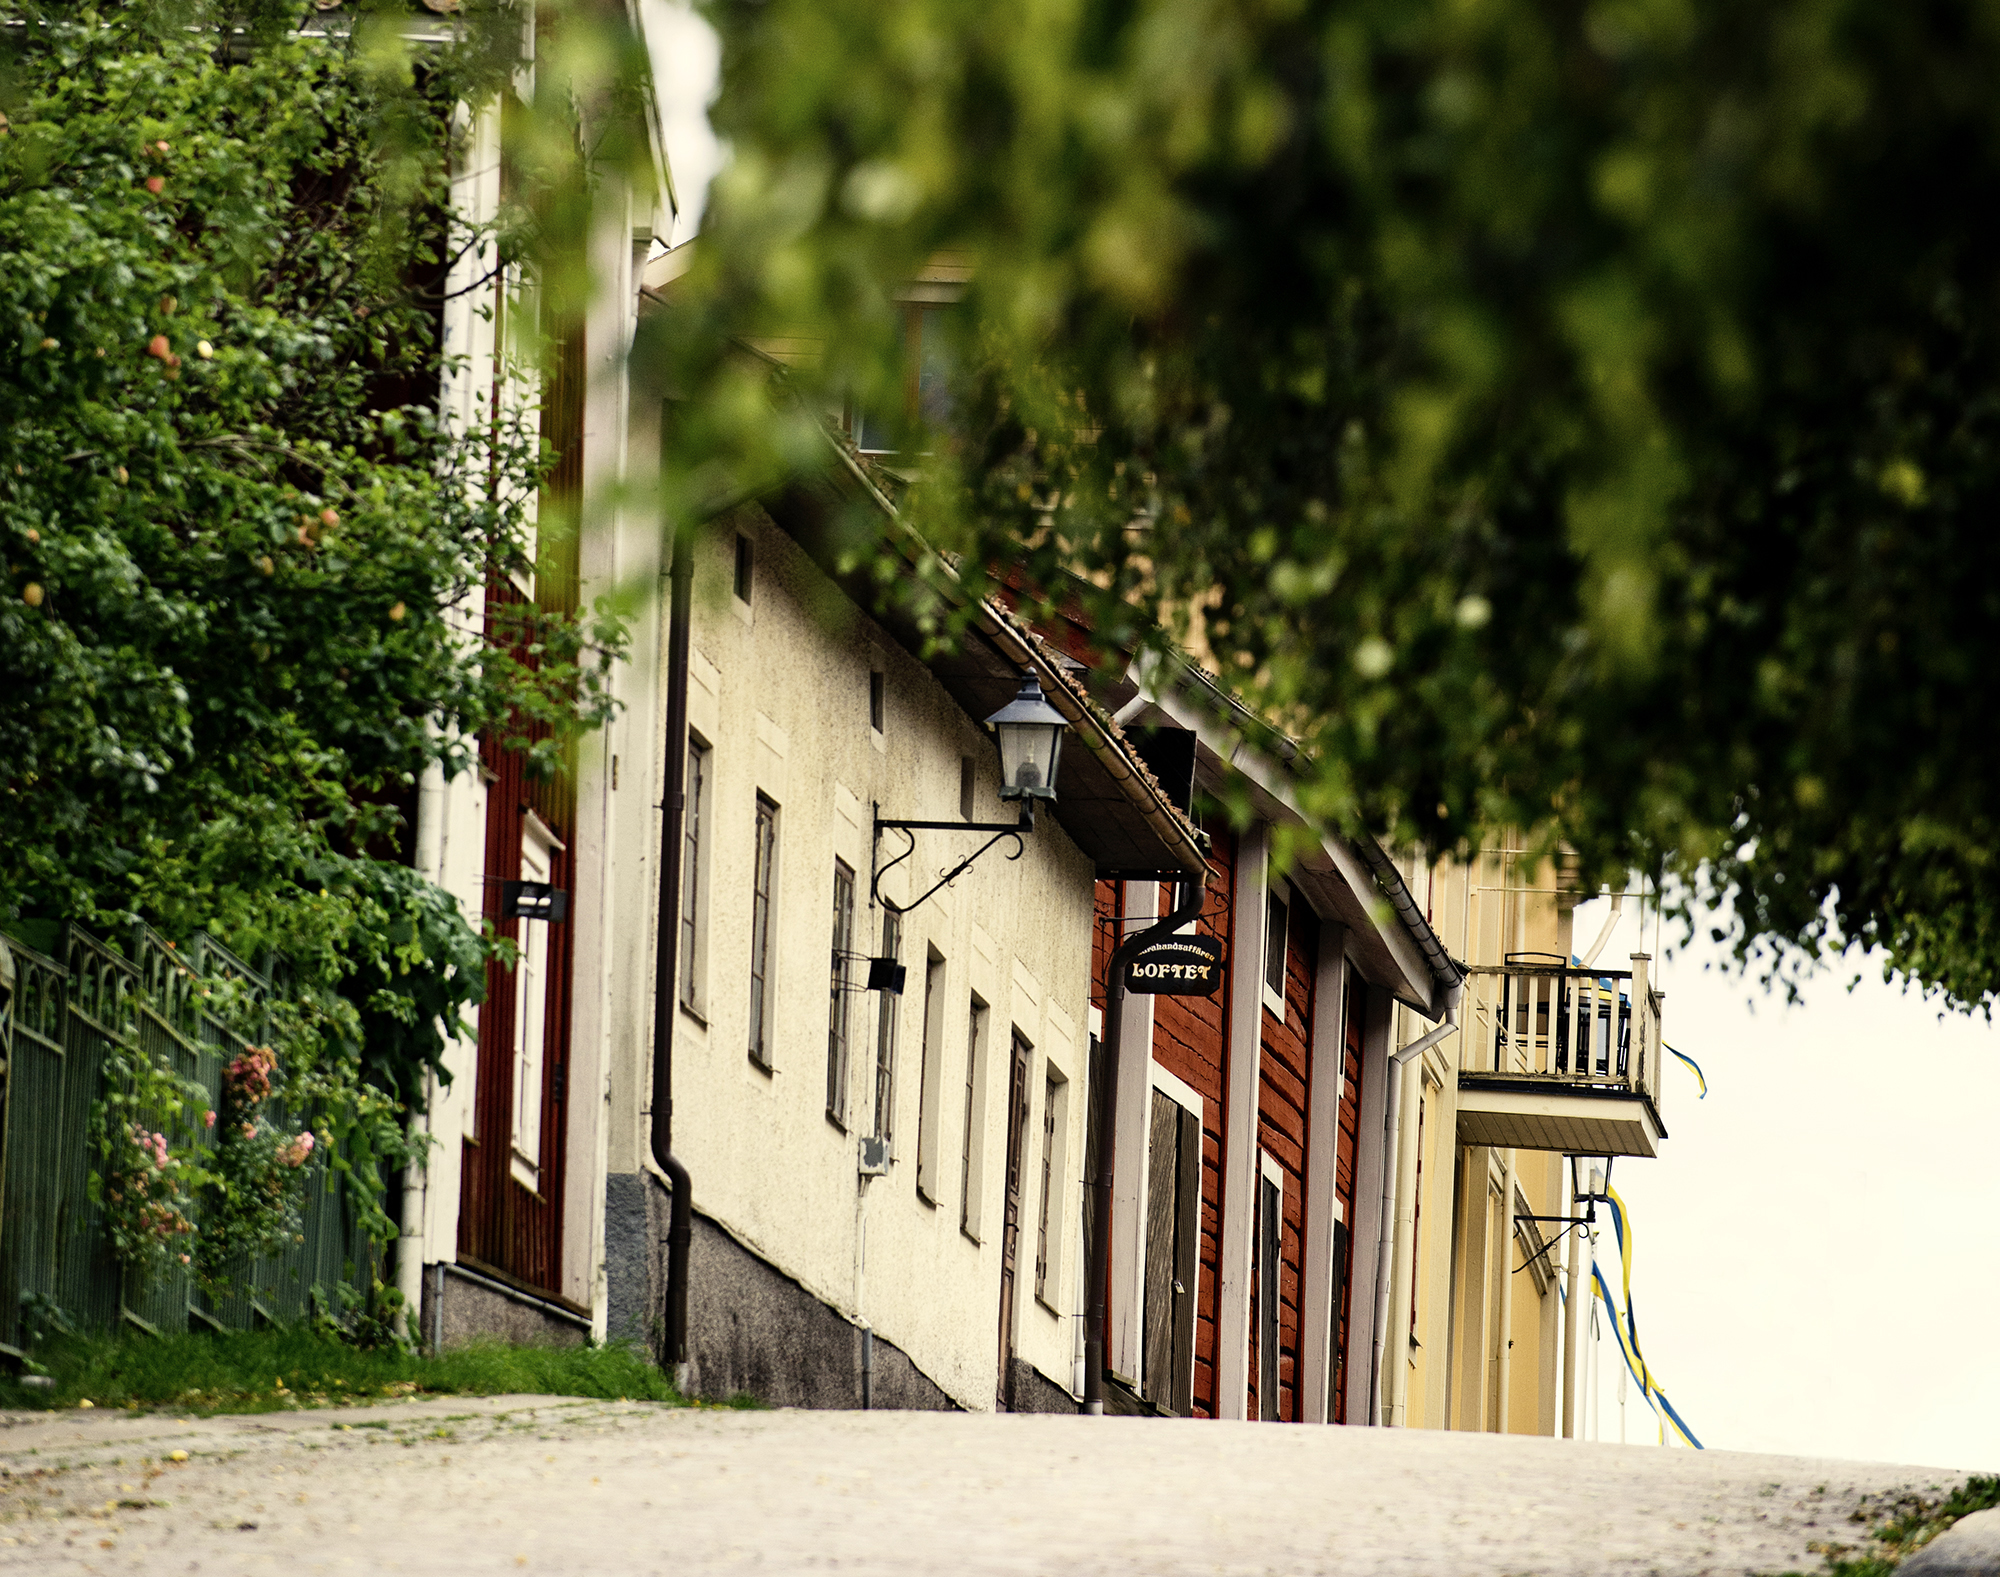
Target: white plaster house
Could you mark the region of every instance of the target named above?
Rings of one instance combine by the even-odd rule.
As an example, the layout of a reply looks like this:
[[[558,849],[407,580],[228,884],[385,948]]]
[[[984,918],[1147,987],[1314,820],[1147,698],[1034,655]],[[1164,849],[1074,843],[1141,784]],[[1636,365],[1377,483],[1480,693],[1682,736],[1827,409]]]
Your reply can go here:
[[[858,501],[895,523],[850,458],[829,445],[828,474],[741,509],[697,541],[690,609],[684,850],[672,1051],[673,1151],[691,1172],[695,1218],[689,1286],[688,1383],[704,1395],[748,1390],[770,1402],[831,1406],[1072,1408],[1079,1380],[1082,1232],[1095,889],[1101,872],[1198,870],[1199,837],[1107,719],[1095,717],[1058,656],[996,606],[975,609],[975,631],[956,656],[919,660],[916,639],[876,620],[817,562],[812,547],[827,511]],[[611,1054],[606,1225],[609,1333],[652,1337],[662,1303],[666,1192],[649,1148],[651,1047],[632,1035]],[[1012,822],[985,717],[1012,698],[1026,675],[1072,720],[1053,803],[1019,839],[962,825]],[[644,936],[651,890],[634,880],[616,893],[621,940]],[[903,991],[868,990],[868,958],[895,958],[905,973]],[[944,824],[912,833],[880,832],[876,817]],[[995,845],[947,886],[938,876],[991,841]],[[642,975],[619,967],[628,998]]]

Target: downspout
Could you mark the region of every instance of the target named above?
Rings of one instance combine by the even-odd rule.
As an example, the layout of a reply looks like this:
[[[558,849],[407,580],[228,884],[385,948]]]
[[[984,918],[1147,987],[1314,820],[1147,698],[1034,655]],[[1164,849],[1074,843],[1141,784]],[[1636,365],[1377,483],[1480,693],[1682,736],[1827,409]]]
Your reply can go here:
[[[668,1181],[671,1205],[661,1363],[683,1387],[687,1371],[688,1276],[692,1228],[691,1182],[687,1170],[671,1151],[673,1041],[677,1014],[678,951],[682,866],[693,559],[693,544],[684,533],[676,532],[672,556],[663,786],[662,854],[656,943],[650,1143],[652,1158]]]
[[[1091,1239],[1087,1247],[1088,1308],[1084,1360],[1084,1393],[1079,1412],[1090,1415],[1102,1415],[1106,1333],[1119,1051],[1126,995],[1122,971],[1133,955],[1200,916],[1206,893],[1206,881],[1189,876],[1180,881],[1183,896],[1173,913],[1118,943],[1111,953],[1106,974],[1106,1004],[1091,1113],[1099,1165],[1092,1183]]]
[[[1503,1169],[1503,1189],[1506,1226],[1498,1265],[1502,1290],[1500,1294],[1495,1417],[1491,1432],[1506,1434],[1509,1426],[1511,1371],[1511,1350],[1513,1343],[1513,1300],[1512,1261],[1515,1251],[1516,1234],[1515,1219],[1516,1152],[1509,1149]]]
[[[1562,1436],[1566,1439],[1577,1438],[1578,1425],[1582,1415],[1577,1392],[1579,1377],[1579,1342],[1581,1330],[1581,1247],[1582,1229],[1573,1224],[1570,1233],[1565,1281]],[[1571,1213],[1576,1210],[1573,1185],[1570,1196]]]
[[[423,1302],[425,1253],[428,1224],[428,1167],[430,1163],[431,1116],[438,1096],[435,1073],[425,1070],[423,1102],[414,1104],[407,1121],[409,1138],[415,1157],[404,1168],[395,1278],[407,1312],[419,1315]],[[444,887],[445,783],[442,768],[435,761],[426,768],[420,780],[415,813],[413,867],[422,877],[440,888]],[[441,1351],[441,1282],[433,1322],[432,1351]]]
[[[1391,1054],[1388,1064],[1383,1161],[1383,1193],[1379,1221],[1376,1279],[1377,1297],[1370,1382],[1371,1395],[1370,1422],[1379,1426],[1386,1421],[1382,1380],[1387,1328],[1391,1311],[1391,1256],[1398,1225],[1396,1211],[1403,1076],[1408,1063],[1457,1030],[1457,1013],[1463,987],[1454,984],[1449,990],[1443,1022],[1417,1040]]]

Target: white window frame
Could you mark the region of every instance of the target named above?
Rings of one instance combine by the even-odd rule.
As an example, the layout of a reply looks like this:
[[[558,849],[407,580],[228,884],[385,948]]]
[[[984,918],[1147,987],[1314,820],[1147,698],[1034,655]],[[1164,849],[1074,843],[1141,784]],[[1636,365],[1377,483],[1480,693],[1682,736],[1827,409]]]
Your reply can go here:
[[[1286,1201],[1286,1172],[1276,1157],[1260,1146],[1258,1153],[1258,1175],[1261,1183],[1267,1183],[1276,1189],[1278,1210],[1276,1228],[1275,1276],[1267,1278],[1260,1263],[1252,1305],[1253,1324],[1260,1329],[1265,1325],[1266,1299],[1279,1300],[1283,1269],[1284,1208]],[[1261,1382],[1266,1363],[1261,1341],[1259,1351],[1258,1420],[1267,1420],[1276,1405],[1276,1396],[1266,1396]],[[1272,1376],[1278,1375],[1282,1360],[1282,1301],[1274,1301],[1270,1306],[1273,1317],[1269,1327],[1279,1335],[1278,1358],[1269,1365]],[[1263,1234],[1261,1230],[1253,1234],[1253,1254],[1261,1255]],[[1253,1219],[1260,1219],[1260,1213],[1253,1213]],[[1281,1380],[1276,1389],[1282,1390]]]
[[[1038,1203],[1037,1228],[1037,1251],[1034,1294],[1037,1302],[1050,1314],[1060,1319],[1062,1279],[1066,1266],[1064,1257],[1068,1160],[1068,1136],[1072,1087],[1069,1076],[1052,1058],[1044,1058],[1042,1130],[1044,1143],[1041,1198]]]
[[[1284,879],[1275,877],[1268,880],[1266,887],[1263,935],[1264,949],[1260,964],[1260,980],[1263,1005],[1282,1023],[1287,1015],[1283,984],[1287,977],[1290,936],[1295,895],[1290,883]],[[1269,920],[1270,906],[1273,900],[1283,906],[1285,917],[1285,935],[1280,939],[1281,951],[1280,987],[1274,991],[1269,982],[1269,966],[1272,943]]]
[[[984,1160],[987,1114],[987,1087],[990,1082],[988,1049],[992,1038],[993,1010],[990,1004],[975,993],[968,996],[964,1019],[968,1030],[964,1124],[961,1148],[961,1233],[976,1244],[981,1242]]]
[[[942,1108],[943,1046],[947,1031],[948,975],[946,960],[930,945],[925,950],[923,1020],[921,1028],[919,1109],[915,1185],[918,1198],[925,1204],[935,1208],[944,1197],[939,1150]]]
[[[774,797],[758,792],[753,805],[750,920],[751,932],[746,960],[750,965],[746,982],[753,990],[746,994],[757,1009],[746,1017],[746,1052],[753,1066],[768,1074],[774,1070],[776,982],[779,927],[776,922],[782,858],[781,845],[783,825],[782,808]],[[757,905],[758,823],[763,809],[768,808],[771,827],[770,857],[764,873],[763,956],[762,995],[760,1002],[754,994],[757,983],[754,963],[759,945]],[[748,1040],[751,1033],[761,1033],[761,1044]]]
[[[858,875],[849,862],[836,856],[831,886],[831,924],[826,1117],[842,1134],[848,1133],[853,1067],[853,1024],[851,1010],[852,960],[857,909]],[[843,881],[846,889],[844,907],[841,898]]]
[[[514,971],[515,1006],[510,1171],[515,1182],[538,1194],[541,1163],[543,1069],[546,1055],[550,939],[548,921],[519,919],[518,956]],[[550,882],[555,854],[567,847],[537,814],[529,810],[524,817],[521,838],[521,881]]]
[[[682,914],[676,918],[682,928],[677,995],[680,1008],[705,1025],[707,1021],[707,984],[710,877],[714,861],[713,789],[714,749],[698,732],[690,729],[683,768],[685,791],[681,836],[683,841]],[[692,844],[693,865],[686,860]]]

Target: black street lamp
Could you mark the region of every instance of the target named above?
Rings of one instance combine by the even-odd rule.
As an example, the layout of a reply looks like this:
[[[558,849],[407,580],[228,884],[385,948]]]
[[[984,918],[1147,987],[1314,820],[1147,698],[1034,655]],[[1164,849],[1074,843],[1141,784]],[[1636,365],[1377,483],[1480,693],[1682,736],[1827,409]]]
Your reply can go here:
[[[999,794],[1003,801],[1020,800],[1031,817],[1032,800],[1056,800],[1055,782],[1067,723],[1061,714],[1047,702],[1033,673],[1024,676],[1022,686],[1015,699],[985,720],[994,730],[1000,757],[1002,782]],[[1031,818],[1022,824],[1032,826]]]
[[[875,815],[874,838],[877,850],[884,831],[901,831],[909,846],[887,864],[876,867],[871,883],[871,896],[888,911],[901,915],[918,906],[964,873],[974,862],[1003,839],[1012,837],[1015,848],[1006,858],[1017,861],[1025,850],[1020,834],[1033,830],[1036,802],[1054,802],[1062,744],[1068,725],[1065,718],[1047,701],[1033,672],[1028,672],[1013,700],[986,719],[995,736],[1001,767],[1000,799],[1020,803],[1019,820],[1009,823],[888,819]],[[880,894],[880,880],[891,868],[914,855],[917,830],[989,833],[988,841],[944,874],[933,887],[908,905],[898,905]]]

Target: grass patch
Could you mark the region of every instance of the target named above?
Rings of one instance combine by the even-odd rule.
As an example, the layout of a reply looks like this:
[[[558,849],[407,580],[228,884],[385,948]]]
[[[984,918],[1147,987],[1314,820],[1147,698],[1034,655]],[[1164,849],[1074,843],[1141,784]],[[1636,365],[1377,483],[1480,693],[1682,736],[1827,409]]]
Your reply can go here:
[[[1903,1495],[1872,1503],[1865,1501],[1850,1520],[1874,1526],[1860,1536],[1864,1543],[1850,1546],[1830,1541],[1812,1547],[1827,1558],[1825,1577],[1888,1577],[1907,1559],[1959,1519],[1974,1512],[2000,1506],[2000,1477],[1973,1477],[1940,1500],[1927,1500],[1917,1495]],[[1795,1571],[1784,1577],[1804,1577]]]
[[[337,1406],[426,1395],[544,1394],[687,1404],[668,1377],[630,1346],[572,1347],[471,1344],[434,1357],[387,1348],[363,1350],[300,1328],[155,1337],[140,1333],[54,1337],[36,1352],[51,1385],[33,1386],[17,1375],[0,1376],[0,1406],[37,1409],[76,1407],[167,1407],[201,1415]]]

